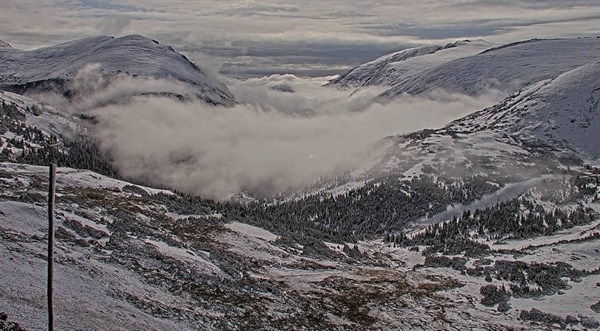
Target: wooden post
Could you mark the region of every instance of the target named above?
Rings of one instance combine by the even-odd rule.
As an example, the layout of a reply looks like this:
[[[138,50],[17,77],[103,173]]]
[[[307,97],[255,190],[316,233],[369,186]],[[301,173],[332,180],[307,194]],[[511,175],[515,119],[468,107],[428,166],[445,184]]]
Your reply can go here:
[[[53,264],[54,228],[54,209],[55,199],[56,165],[51,163],[49,170],[49,184],[48,207],[48,218],[49,222],[48,241],[48,264],[47,287],[48,324],[48,331],[54,331],[53,299]]]

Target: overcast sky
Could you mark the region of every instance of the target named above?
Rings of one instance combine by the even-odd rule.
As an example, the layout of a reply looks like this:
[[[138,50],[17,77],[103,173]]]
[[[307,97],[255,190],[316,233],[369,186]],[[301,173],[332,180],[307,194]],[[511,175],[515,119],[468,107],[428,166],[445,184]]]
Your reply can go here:
[[[390,52],[417,45],[452,42],[458,39],[471,39],[482,38],[492,42],[502,43],[532,38],[592,36],[600,34],[600,0],[548,0],[494,1],[472,0],[409,1],[393,0],[285,0],[275,1],[245,0],[146,1],[128,0],[109,1],[101,0],[0,0],[0,39],[20,49],[34,49],[88,36],[141,34],[168,44],[197,61],[207,62],[227,74],[263,74],[289,72],[300,74],[322,75],[335,73]]]

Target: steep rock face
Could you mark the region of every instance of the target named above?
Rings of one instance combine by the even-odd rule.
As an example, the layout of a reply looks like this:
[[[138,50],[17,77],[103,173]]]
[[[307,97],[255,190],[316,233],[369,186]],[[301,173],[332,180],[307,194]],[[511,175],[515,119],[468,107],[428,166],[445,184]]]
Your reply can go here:
[[[491,88],[511,93],[527,85],[555,77],[563,73],[596,60],[600,51],[600,44],[596,38],[584,38],[580,39],[562,39],[542,40],[536,39],[506,45],[487,50],[476,55],[461,58],[441,64],[411,76],[407,76],[381,95],[385,98],[392,98],[404,93],[413,94],[422,94],[438,89],[471,95],[478,95],[486,92]]]
[[[492,47],[492,44],[482,40],[469,41],[468,39],[445,45],[434,45],[410,48],[383,56],[372,61],[357,66],[334,80],[330,81],[329,85],[344,87],[353,87],[379,85],[393,85],[405,77],[411,76],[430,68],[455,59],[476,54],[488,48]]]
[[[112,76],[122,74],[134,77],[165,79],[172,79],[189,84],[193,93],[209,102],[219,104],[227,104],[233,102],[234,97],[224,84],[214,77],[209,76],[183,55],[175,51],[172,47],[159,44],[157,41],[138,35],[132,35],[119,38],[104,36],[86,38],[30,51],[24,51],[13,48],[5,42],[0,43],[0,85],[5,89],[21,92],[52,83],[58,86],[74,79],[80,71],[90,65],[98,66],[101,73],[106,76]]]

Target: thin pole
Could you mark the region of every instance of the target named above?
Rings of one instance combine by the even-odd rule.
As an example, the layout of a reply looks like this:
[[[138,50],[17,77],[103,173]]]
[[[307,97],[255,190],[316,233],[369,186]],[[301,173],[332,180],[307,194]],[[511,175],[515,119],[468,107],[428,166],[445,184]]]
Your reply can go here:
[[[49,233],[48,234],[48,273],[47,278],[48,320],[48,331],[54,331],[53,299],[53,264],[54,260],[53,257],[54,235],[54,211],[55,197],[56,165],[51,163],[49,170],[49,184],[48,207]]]

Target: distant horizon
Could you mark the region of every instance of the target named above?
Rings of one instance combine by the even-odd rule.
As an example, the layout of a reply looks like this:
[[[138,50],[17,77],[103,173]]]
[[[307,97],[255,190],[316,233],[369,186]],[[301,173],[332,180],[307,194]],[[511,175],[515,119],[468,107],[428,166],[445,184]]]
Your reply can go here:
[[[328,77],[333,78],[344,74],[356,66],[376,59],[385,55],[397,52],[413,47],[419,47],[418,45],[395,50],[378,55],[376,57],[367,59],[362,62],[345,67],[333,68],[309,68],[305,69],[293,68],[267,68],[255,67],[244,68],[236,67],[221,67],[218,74],[232,78],[245,79],[271,76],[274,75],[293,75],[301,78],[304,77],[309,78]],[[541,39],[568,39],[591,38],[600,38],[600,35],[592,36],[562,37],[533,38],[511,41],[504,43],[498,43],[498,46],[530,40]],[[53,45],[46,45],[30,49],[26,49],[23,51],[31,51],[39,49],[58,45],[79,39],[91,38],[104,36],[109,37],[118,38],[130,35],[140,35],[146,37],[142,34],[134,34],[118,36],[102,35],[89,36],[66,41]],[[7,44],[12,48],[24,50],[13,46],[10,41],[0,39],[0,41]],[[455,41],[467,40],[471,41],[476,40],[485,40],[478,37],[478,39],[458,39]],[[194,63],[198,64],[202,62],[192,60]],[[162,44],[164,43],[159,40],[155,40]],[[176,51],[180,52],[177,48]]]

